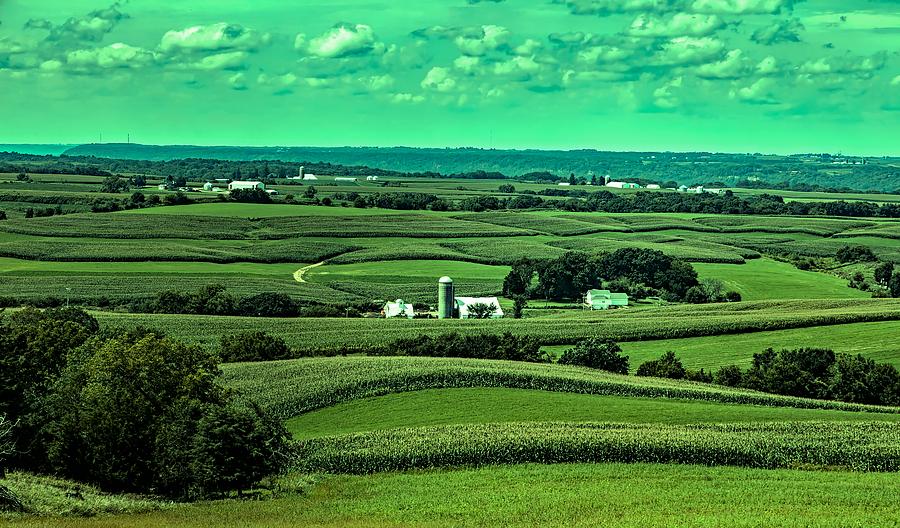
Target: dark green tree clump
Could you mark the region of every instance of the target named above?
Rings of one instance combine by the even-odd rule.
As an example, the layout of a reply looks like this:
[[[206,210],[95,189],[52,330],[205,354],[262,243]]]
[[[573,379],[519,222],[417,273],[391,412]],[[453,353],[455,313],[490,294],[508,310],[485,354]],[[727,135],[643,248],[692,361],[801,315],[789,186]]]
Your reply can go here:
[[[714,383],[794,396],[878,405],[900,405],[900,373],[893,365],[877,363],[860,355],[838,354],[829,349],[807,348],[776,351],[770,348],[760,353],[754,354],[753,363],[749,369],[743,370],[733,365],[720,368],[714,375]]]
[[[508,332],[501,334],[482,334],[464,335],[457,333],[446,334],[433,337],[425,335],[409,338],[402,338],[382,348],[362,350],[369,355],[466,358],[506,360],[540,363],[546,363],[550,361],[546,353],[542,352],[539,341],[532,337],[514,335]]]
[[[287,453],[287,434],[279,422],[271,420],[258,406],[238,399],[222,386],[216,358],[198,347],[177,342],[157,332],[140,329],[128,332],[101,332],[92,316],[78,309],[37,310],[26,309],[0,319],[0,414],[17,425],[10,430],[16,448],[8,463],[17,468],[48,473],[95,484],[111,491],[152,492],[180,499],[192,499],[247,489],[281,468]]]
[[[220,340],[220,356],[223,362],[267,361],[285,359],[292,357],[292,351],[281,337],[274,336],[262,331],[254,331],[222,336]]]
[[[637,376],[643,376],[676,379],[684,379],[686,375],[686,371],[681,362],[672,351],[668,351],[663,356],[658,359],[648,361],[640,365],[636,373]]]
[[[848,245],[840,248],[836,254],[836,258],[840,263],[869,262],[876,261],[877,257],[869,247],[860,245]]]
[[[613,340],[593,338],[578,342],[575,347],[564,352],[558,362],[564,365],[582,366],[620,374],[627,374],[629,369],[629,357],[622,355],[622,349]]]
[[[264,190],[253,188],[255,189],[235,189],[231,191],[229,196],[233,201],[247,203],[259,203],[263,204],[268,203],[272,203],[272,197]]]

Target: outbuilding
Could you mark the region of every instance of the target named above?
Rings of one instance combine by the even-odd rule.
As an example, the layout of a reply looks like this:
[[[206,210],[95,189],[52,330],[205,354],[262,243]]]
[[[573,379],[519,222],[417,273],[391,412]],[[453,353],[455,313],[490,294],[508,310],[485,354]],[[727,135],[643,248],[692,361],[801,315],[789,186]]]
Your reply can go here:
[[[600,290],[594,289],[587,292],[584,298],[584,306],[591,310],[607,310],[613,307],[621,307],[628,306],[628,295],[624,293],[613,293],[608,290]]]
[[[504,313],[500,307],[500,303],[497,297],[455,297],[456,309],[456,313],[460,319],[469,319],[474,317],[471,311],[472,306],[481,304],[493,307],[493,311],[488,318],[495,319],[504,317]]]
[[[641,187],[638,183],[625,182],[611,181],[605,185],[606,187],[624,189],[640,189]]]
[[[263,182],[255,181],[234,181],[228,184],[228,191],[239,190],[243,190],[254,189],[265,190],[265,185]]]
[[[334,181],[339,182],[358,182],[358,178],[352,177],[336,177],[335,176]]]
[[[414,319],[415,313],[413,305],[405,303],[402,299],[398,299],[394,302],[390,302],[386,303],[383,309],[383,313],[386,318],[406,317],[408,319]]]

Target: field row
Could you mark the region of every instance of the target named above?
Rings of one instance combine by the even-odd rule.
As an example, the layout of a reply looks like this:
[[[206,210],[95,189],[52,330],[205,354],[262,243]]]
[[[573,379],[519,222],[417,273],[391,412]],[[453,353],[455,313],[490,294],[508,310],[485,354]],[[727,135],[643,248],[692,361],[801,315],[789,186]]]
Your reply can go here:
[[[518,362],[459,359],[392,357],[338,357],[224,365],[225,380],[229,386],[250,396],[280,419],[286,419],[343,402],[394,393],[440,388],[495,387],[602,395],[646,397],[812,409],[827,409],[872,412],[873,419],[877,419],[877,412],[900,413],[900,408],[878,407],[774,395],[713,385],[654,378],[639,378],[617,375],[589,369],[551,364],[531,364]]]
[[[900,430],[895,423],[877,422],[776,422],[772,423],[679,425],[644,424],[534,422],[530,423],[476,424],[395,429],[298,441],[297,469],[312,472],[364,474],[399,470],[523,463],[577,463],[581,462],[674,463],[775,469],[802,466],[841,468],[859,471],[900,471]]]

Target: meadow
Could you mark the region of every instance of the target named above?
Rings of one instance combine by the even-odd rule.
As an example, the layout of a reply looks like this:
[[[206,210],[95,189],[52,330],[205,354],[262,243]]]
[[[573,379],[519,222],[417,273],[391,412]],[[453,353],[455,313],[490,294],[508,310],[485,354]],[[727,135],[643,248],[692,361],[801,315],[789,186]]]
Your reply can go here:
[[[718,279],[743,297],[743,302],[700,306],[649,301],[609,312],[588,312],[569,304],[531,300],[523,318],[492,321],[224,317],[91,311],[105,329],[160,328],[173,337],[217,351],[221,335],[264,329],[300,352],[339,356],[222,365],[227,386],[253,399],[287,425],[296,443],[290,473],[277,479],[263,501],[226,500],[176,506],[152,498],[109,495],[85,486],[81,508],[63,493],[75,485],[16,474],[3,481],[37,505],[36,514],[68,516],[7,518],[16,526],[204,526],[214,519],[219,526],[534,526],[847,526],[888,526],[900,516],[892,491],[900,468],[899,409],[788,397],[698,383],[617,375],[576,367],[483,360],[362,356],[356,354],[406,337],[509,332],[534,338],[554,357],[583,338],[602,337],[619,341],[633,368],[672,349],[689,368],[715,369],[727,364],[749,365],[753,354],[768,348],[826,347],[900,366],[900,299],[879,299],[849,286],[840,274],[859,269],[871,277],[871,265],[842,268],[830,260],[844,244],[864,244],[882,259],[900,263],[900,221],[872,218],[771,217],[683,213],[661,214],[567,213],[558,209],[510,212],[410,211],[314,205],[301,198],[305,187],[279,184],[275,204],[229,203],[212,193],[189,193],[201,203],[88,214],[93,200],[125,197],[97,192],[103,177],[35,174],[33,182],[15,182],[15,175],[0,175],[0,202],[12,214],[0,224],[0,297],[24,301],[53,297],[96,306],[99,299],[148,299],[163,290],[191,291],[208,284],[224,284],[237,296],[276,291],[310,303],[338,304],[397,299],[434,305],[437,277],[450,274],[460,295],[497,295],[510,265],[520,258],[553,258],[573,249],[593,254],[628,247],[655,249],[690,262],[702,278]],[[316,183],[320,199],[340,193],[428,192],[451,201],[498,193],[502,180],[388,178],[396,187],[365,182],[347,184],[324,178]],[[25,205],[65,201],[65,216],[24,219]],[[784,192],[786,200],[865,200],[866,196]],[[788,260],[799,257],[818,258],[834,269],[802,272]],[[513,182],[517,190],[544,191],[553,185]],[[878,195],[871,200],[893,202],[896,196]],[[284,202],[285,194],[295,194],[298,204]]]

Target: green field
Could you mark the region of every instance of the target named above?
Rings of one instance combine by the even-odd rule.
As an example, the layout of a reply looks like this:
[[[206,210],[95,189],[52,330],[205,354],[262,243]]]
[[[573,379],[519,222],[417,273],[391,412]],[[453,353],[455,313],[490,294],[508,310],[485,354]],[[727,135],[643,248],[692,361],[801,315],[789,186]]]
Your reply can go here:
[[[513,422],[611,422],[676,424],[775,421],[811,421],[834,420],[864,421],[873,419],[869,414],[843,411],[710,403],[652,398],[605,396],[498,388],[466,388],[462,389],[435,389],[356,400],[303,414],[286,421],[289,430],[297,439],[397,428],[441,425]],[[900,414],[878,416],[878,420],[900,421]]]
[[[206,527],[213,518],[216,526],[249,528],[314,527],[450,526],[473,527],[496,526],[532,527],[536,526],[559,527],[665,528],[673,526],[793,528],[799,526],[834,528],[850,526],[895,526],[900,510],[895,495],[896,474],[775,470],[651,464],[569,464],[553,466],[535,465],[501,466],[466,470],[393,473],[365,476],[329,476],[311,480],[296,479],[304,492],[265,501],[227,501],[178,506],[168,510],[137,515],[57,519],[34,518],[10,523],[14,526],[40,526],[66,528],[141,528],[151,526],[182,528]]]

